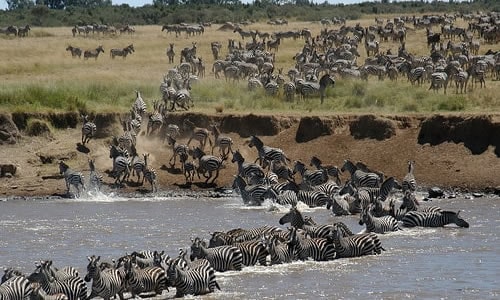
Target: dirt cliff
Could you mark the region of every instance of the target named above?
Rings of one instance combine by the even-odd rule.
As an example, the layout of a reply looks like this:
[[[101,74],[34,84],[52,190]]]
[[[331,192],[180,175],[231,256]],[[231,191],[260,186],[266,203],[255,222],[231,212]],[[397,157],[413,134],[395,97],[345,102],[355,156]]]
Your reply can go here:
[[[435,186],[465,190],[487,190],[500,186],[500,178],[497,174],[500,167],[500,114],[482,115],[370,115],[293,116],[279,115],[256,115],[174,113],[169,115],[167,122],[181,125],[186,117],[201,128],[216,123],[224,134],[230,136],[234,142],[233,149],[239,149],[248,162],[258,157],[255,148],[248,148],[248,136],[257,135],[268,145],[281,148],[293,160],[301,160],[308,165],[311,157],[316,154],[325,164],[342,165],[344,159],[363,162],[371,168],[400,179],[407,173],[407,160],[416,160],[415,176],[420,187]],[[0,146],[0,164],[14,164],[18,167],[15,176],[0,178],[0,195],[42,195],[63,194],[65,190],[64,182],[58,174],[57,161],[64,160],[74,169],[88,175],[87,157],[95,157],[97,169],[103,173],[105,182],[110,185],[114,180],[105,173],[112,168],[108,149],[112,136],[122,134],[121,123],[126,116],[118,114],[101,114],[94,117],[98,130],[97,138],[92,140],[86,147],[79,146],[81,135],[78,113],[27,114],[23,113],[2,114],[0,128],[11,128],[14,133],[8,136],[9,141]],[[141,133],[138,138],[138,153],[151,153],[152,165],[158,170],[160,190],[187,188],[197,190],[206,188],[197,178],[191,187],[184,187],[184,177],[177,168],[170,168],[168,162],[172,150],[163,142],[162,133],[153,137]],[[50,135],[36,136],[26,136],[28,120],[34,118],[45,120],[55,128]],[[230,186],[237,168],[229,159],[216,182],[218,186]],[[145,191],[143,187],[131,183],[119,191]],[[187,142],[188,136],[179,137],[179,142]],[[342,174],[342,180],[348,179],[348,174]]]

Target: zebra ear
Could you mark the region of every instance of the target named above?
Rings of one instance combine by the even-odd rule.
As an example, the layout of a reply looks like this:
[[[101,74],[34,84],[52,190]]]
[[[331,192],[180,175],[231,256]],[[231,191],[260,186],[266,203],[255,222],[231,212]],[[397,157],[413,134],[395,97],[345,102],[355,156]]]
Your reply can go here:
[[[89,256],[87,256],[88,261],[91,261],[91,257]]]

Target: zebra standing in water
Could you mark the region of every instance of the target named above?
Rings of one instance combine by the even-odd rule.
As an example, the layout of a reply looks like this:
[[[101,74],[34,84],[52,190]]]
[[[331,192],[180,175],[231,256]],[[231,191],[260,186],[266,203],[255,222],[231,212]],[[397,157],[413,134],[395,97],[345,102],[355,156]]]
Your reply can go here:
[[[335,259],[336,255],[335,249],[334,245],[325,238],[307,238],[302,234],[297,232],[297,228],[293,226],[290,230],[290,235],[288,243],[288,247],[292,249],[292,251],[297,253],[298,259],[303,260],[310,258],[316,261],[324,261],[331,260]]]
[[[337,255],[336,257],[339,258],[356,257],[366,255],[372,255],[379,254],[385,250],[382,246],[379,237],[374,233],[365,233],[346,236],[342,233],[343,228],[337,224],[336,226],[336,230],[332,231],[332,232],[329,238],[333,241]]]
[[[308,186],[310,188],[326,183],[328,179],[328,176],[325,170],[319,169],[321,170],[308,170],[306,169],[305,164],[300,161],[295,161],[295,164],[293,170],[293,174],[297,173],[298,172],[300,174],[302,178],[302,182]]]
[[[334,228],[332,224],[316,225],[308,225],[304,219],[301,213],[297,208],[293,206],[290,211],[280,218],[279,223],[281,225],[288,223],[293,227],[304,230],[310,237],[315,238],[324,238],[328,237],[330,233]]]
[[[61,293],[50,295],[49,295],[44,291],[39,283],[35,282],[31,284],[32,289],[32,293],[30,299],[52,300],[68,300],[68,298],[65,294]]]
[[[410,211],[403,217],[402,221],[404,226],[409,227],[414,227],[418,226],[423,227],[442,227],[449,224],[453,223],[460,227],[468,228],[469,226],[468,222],[467,222],[459,216],[460,211],[455,213],[451,211],[433,211],[429,212],[421,211]]]
[[[88,299],[91,299],[95,297],[101,297],[105,300],[110,300],[110,298],[114,297],[118,294],[121,300],[124,300],[123,293],[125,290],[125,284],[124,279],[116,269],[111,269],[101,270],[98,264],[100,260],[100,256],[94,256],[87,257],[89,263],[87,266],[87,273],[84,279],[86,282],[90,282],[92,280],[92,287],[91,293]]]
[[[89,115],[82,115],[83,122],[82,129],[82,137],[81,142],[82,140],[82,145],[84,145],[88,142],[89,142],[91,138],[95,135],[97,129],[96,125],[93,121],[89,121],[88,116]]]
[[[243,259],[241,251],[237,247],[233,246],[222,246],[211,248],[206,248],[206,243],[197,237],[192,242],[190,259],[193,260],[196,258],[206,258],[214,269],[216,271],[222,272],[230,270],[242,271],[242,259]]]
[[[416,191],[416,181],[413,173],[414,171],[414,166],[415,162],[410,160],[409,162],[408,160],[408,172],[403,179],[402,184],[402,190],[403,192],[407,191],[414,192]]]
[[[167,279],[165,271],[162,267],[158,267],[154,266],[141,269],[135,266],[130,258],[125,260],[124,268],[125,266],[125,279],[132,294],[132,298],[134,298],[142,293],[154,292],[154,295],[161,295],[164,289],[168,289],[167,283]]]
[[[90,171],[89,180],[89,185],[88,185],[90,189],[94,189],[95,191],[99,191],[101,187],[103,180],[103,179],[102,175],[97,172],[95,168],[95,160],[89,158],[88,161]]]
[[[73,171],[73,170],[69,168],[69,166],[62,161],[60,161],[59,164],[59,169],[60,173],[64,176],[67,191],[66,192],[69,196],[71,185],[75,187],[77,191],[76,197],[80,197],[80,185],[81,187],[81,191],[85,191],[84,176],[79,172]]]
[[[26,277],[22,276],[15,276],[8,279],[0,285],[0,299],[5,300],[18,300],[29,299],[33,296],[33,292],[32,287],[30,281]]]
[[[38,282],[42,287],[45,292],[50,295],[61,293],[66,295],[69,300],[76,300],[87,299],[87,287],[84,281],[79,277],[69,277],[62,280],[55,277],[53,272],[51,268],[52,261],[42,261],[37,267],[34,273],[33,273],[27,278],[32,282]]]
[[[213,232],[210,240],[209,241],[209,248],[228,245],[236,246],[241,251],[242,255],[242,264],[246,266],[252,266],[257,264],[257,262],[262,266],[266,266],[266,258],[268,254],[265,246],[261,240],[255,240],[247,241],[239,243],[235,243],[233,237],[227,233],[221,232]]]
[[[380,183],[380,177],[375,173],[368,173],[358,169],[350,160],[345,160],[343,165],[341,169],[342,172],[348,171],[351,176],[351,182],[353,186],[357,188],[362,187],[378,187]]]
[[[399,230],[398,221],[392,216],[374,217],[371,212],[372,205],[367,206],[369,207],[363,209],[360,215],[359,225],[366,225],[366,232],[382,233]]]
[[[290,263],[297,259],[293,249],[289,248],[288,244],[280,241],[279,237],[275,235],[264,235],[262,238],[268,252],[269,252],[271,261],[270,262],[271,265],[286,263]]]

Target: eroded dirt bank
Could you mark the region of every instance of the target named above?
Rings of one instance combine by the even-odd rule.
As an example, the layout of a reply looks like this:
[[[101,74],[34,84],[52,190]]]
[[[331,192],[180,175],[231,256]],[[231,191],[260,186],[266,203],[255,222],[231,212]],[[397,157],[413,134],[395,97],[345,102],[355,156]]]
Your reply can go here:
[[[500,167],[500,114],[482,115],[343,115],[319,116],[253,115],[177,113],[170,115],[166,123],[181,124],[186,117],[200,127],[205,127],[213,123],[218,124],[223,133],[234,139],[234,149],[239,149],[248,161],[253,161],[257,155],[255,148],[249,148],[247,142],[249,135],[257,135],[268,145],[282,148],[292,160],[303,160],[308,166],[311,156],[316,155],[326,164],[342,165],[344,159],[362,162],[386,175],[401,179],[407,172],[406,163],[409,159],[416,160],[415,174],[419,185],[472,190],[487,190],[500,186],[498,171]],[[63,180],[58,177],[57,161],[63,159],[73,168],[88,175],[87,156],[95,157],[97,167],[104,175],[105,183],[112,183],[113,179],[105,175],[105,171],[111,169],[108,147],[112,137],[122,134],[121,122],[126,119],[125,115],[115,114],[97,115],[95,119],[98,129],[97,139],[91,141],[87,149],[78,146],[81,136],[80,129],[81,123],[77,113],[54,114],[32,114],[17,113],[0,115],[0,164],[12,164],[17,167],[16,176],[0,177],[0,195],[44,195],[61,194],[66,189]],[[140,153],[147,152],[151,154],[153,166],[158,170],[160,190],[184,188],[184,178],[177,169],[168,167],[171,151],[162,139],[141,134],[138,139],[138,149]],[[45,135],[43,131],[27,134],[28,120],[33,118],[45,120],[57,129]],[[216,182],[220,186],[230,186],[236,171],[235,165],[227,161]],[[123,191],[134,191],[142,188],[131,183]],[[190,189],[203,189],[202,184],[193,184]],[[188,138],[185,134],[178,142],[186,142]],[[348,174],[343,174],[342,180],[348,179]]]

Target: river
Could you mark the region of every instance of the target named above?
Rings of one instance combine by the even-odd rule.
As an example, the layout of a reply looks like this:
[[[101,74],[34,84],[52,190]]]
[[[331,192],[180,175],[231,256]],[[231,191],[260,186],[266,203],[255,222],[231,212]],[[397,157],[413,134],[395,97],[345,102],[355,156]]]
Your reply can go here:
[[[199,298],[208,299],[462,299],[498,299],[500,295],[500,241],[498,231],[500,227],[500,198],[491,196],[472,199],[468,197],[435,200],[429,203],[450,210],[461,210],[462,217],[469,222],[471,228],[460,228],[450,225],[444,228],[413,228],[379,236],[386,251],[380,255],[321,262],[307,261],[275,266],[260,266],[246,267],[241,271],[217,273],[217,279],[222,290]],[[191,238],[198,236],[208,240],[212,231],[226,231],[236,227],[248,228],[266,225],[277,225],[280,217],[288,211],[288,207],[275,207],[268,203],[261,207],[245,207],[238,196],[217,197],[151,196],[144,198],[100,194],[79,199],[40,198],[30,199],[0,199],[0,267],[16,267],[27,273],[33,272],[35,261],[51,259],[56,267],[75,266],[84,277],[89,255],[99,255],[105,260],[119,257],[128,252],[143,250],[163,250],[171,256],[176,256],[179,248],[189,248]],[[335,217],[325,208],[310,208],[299,206],[301,211],[311,216],[319,223],[343,221],[356,233],[364,228],[358,224],[358,216]],[[172,298],[176,292],[172,289],[160,298]]]

